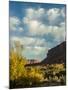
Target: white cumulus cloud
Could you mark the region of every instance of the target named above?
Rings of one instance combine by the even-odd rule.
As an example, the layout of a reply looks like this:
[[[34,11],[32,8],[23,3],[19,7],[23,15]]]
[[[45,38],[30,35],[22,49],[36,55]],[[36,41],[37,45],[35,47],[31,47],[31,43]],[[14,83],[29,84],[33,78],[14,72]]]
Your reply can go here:
[[[44,38],[40,39],[40,38],[26,37],[13,37],[12,36],[11,41],[19,41],[22,45],[27,46],[45,46],[46,45],[47,47],[47,43]]]
[[[23,19],[24,24],[27,26],[28,26],[28,34],[32,36],[41,36],[49,34],[53,35],[56,41],[61,42],[59,41],[64,41],[65,39],[65,22],[64,18],[65,14],[65,9],[63,8],[59,9],[61,8],[53,8],[46,10],[44,8],[32,9],[34,8],[30,8],[26,9],[26,14],[24,18]],[[49,23],[47,25],[46,23],[45,17],[46,18],[45,16],[47,16],[47,18],[49,22],[50,23],[46,22]],[[61,25],[62,22],[64,25]]]
[[[14,16],[12,17],[10,17],[10,29],[12,30],[16,30],[16,26],[20,25],[20,21],[19,18],[18,18]]]
[[[24,31],[23,27],[20,26],[21,22],[19,18],[15,16],[11,16],[13,17],[10,17],[10,30],[15,31],[17,30],[21,32]]]

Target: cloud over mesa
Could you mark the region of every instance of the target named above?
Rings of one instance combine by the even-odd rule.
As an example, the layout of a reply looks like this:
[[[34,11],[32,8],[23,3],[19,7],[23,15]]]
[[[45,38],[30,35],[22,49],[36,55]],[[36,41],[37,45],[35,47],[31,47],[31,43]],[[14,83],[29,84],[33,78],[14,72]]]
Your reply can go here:
[[[66,25],[65,21],[66,15],[65,10],[65,6],[61,6],[63,7],[57,5],[51,6],[46,7],[46,4],[45,6],[41,5],[38,4],[38,6],[30,5],[32,6],[27,5],[20,7],[19,6],[19,10],[13,10],[15,9],[11,10],[14,11],[14,15],[10,15],[10,42],[12,46],[14,43],[14,42],[18,41],[20,44],[24,46],[24,51],[22,53],[26,58],[31,59],[36,59],[43,60],[47,55],[48,50],[54,47],[64,41],[65,41],[66,33],[65,27]],[[20,13],[20,14],[18,13],[19,11]],[[51,8],[48,8],[49,7]]]

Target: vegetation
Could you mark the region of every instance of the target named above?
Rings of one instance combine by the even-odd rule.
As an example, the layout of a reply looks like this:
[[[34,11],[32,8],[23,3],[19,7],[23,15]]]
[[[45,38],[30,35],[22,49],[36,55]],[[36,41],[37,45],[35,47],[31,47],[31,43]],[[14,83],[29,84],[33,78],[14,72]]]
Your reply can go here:
[[[65,69],[64,64],[53,64],[45,66],[44,67],[43,69],[40,69],[44,66],[34,67],[26,68],[25,65],[26,63],[27,65],[28,61],[25,57],[21,56],[18,52],[16,52],[13,50],[11,50],[10,53],[10,88],[20,88],[29,87],[44,86],[48,86],[61,85],[65,85],[66,83],[66,73]]]
[[[25,68],[24,65],[28,63],[26,59],[27,58],[25,58],[22,56],[21,56],[17,53],[13,51],[11,51],[10,54],[10,88],[24,87],[28,87],[36,85],[39,83],[42,78],[43,80],[43,75],[39,69],[37,68],[31,68],[30,70]]]

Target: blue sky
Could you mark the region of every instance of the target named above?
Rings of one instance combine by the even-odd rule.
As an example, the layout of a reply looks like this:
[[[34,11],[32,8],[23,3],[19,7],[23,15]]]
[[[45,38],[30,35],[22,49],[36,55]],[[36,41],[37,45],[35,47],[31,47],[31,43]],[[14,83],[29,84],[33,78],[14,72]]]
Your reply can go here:
[[[42,60],[47,56],[48,50],[54,47],[64,41],[65,41],[65,21],[66,15],[65,8],[66,8],[64,4],[49,4],[43,3],[45,4],[39,3],[30,3],[22,2],[10,1],[9,4],[9,10],[10,26],[10,43],[11,41],[13,45],[14,41],[19,41],[21,45],[25,46],[24,47],[24,51],[23,49],[22,54],[28,59],[35,59]]]

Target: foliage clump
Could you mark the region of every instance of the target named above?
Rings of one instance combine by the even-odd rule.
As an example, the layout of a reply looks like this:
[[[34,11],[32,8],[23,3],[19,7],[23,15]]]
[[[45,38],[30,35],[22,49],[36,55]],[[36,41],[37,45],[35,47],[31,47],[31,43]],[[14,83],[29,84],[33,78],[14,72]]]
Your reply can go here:
[[[43,78],[43,75],[39,69],[37,68],[31,68],[29,71],[26,67],[25,69],[25,64],[29,63],[28,62],[26,58],[13,51],[11,51],[10,54],[10,88],[15,88],[24,87],[28,87],[36,85],[35,86],[40,82],[40,80],[44,79]]]
[[[62,64],[52,64],[50,65],[48,64],[44,66],[43,65],[38,67],[34,66],[36,67],[32,67],[26,68],[25,66],[28,62],[28,60],[23,56],[21,54],[18,48],[17,47],[17,51],[14,51],[13,48],[10,52],[10,59],[9,57],[10,61],[10,88],[20,88],[29,87],[36,86],[34,87],[39,86],[46,86],[61,85],[65,85],[66,83],[66,71],[65,66],[62,62]]]

